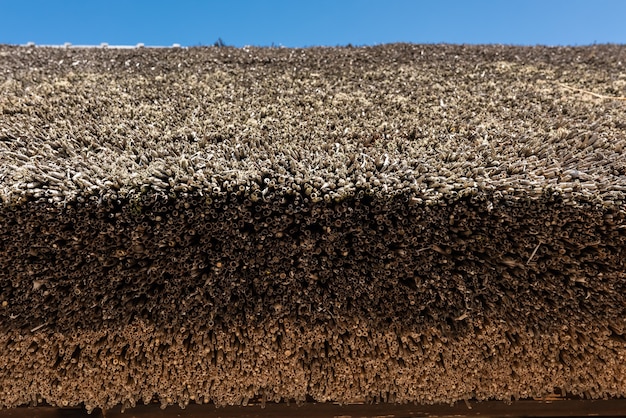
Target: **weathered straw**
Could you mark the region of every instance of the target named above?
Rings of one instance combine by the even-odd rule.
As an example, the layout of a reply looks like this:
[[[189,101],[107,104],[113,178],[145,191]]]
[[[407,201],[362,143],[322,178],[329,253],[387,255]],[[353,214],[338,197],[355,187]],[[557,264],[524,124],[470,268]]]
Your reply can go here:
[[[591,398],[626,396],[626,140],[623,99],[580,90],[569,85],[602,86],[608,91],[623,91],[626,47],[611,45],[571,48],[399,44],[362,48],[179,48],[167,49],[0,47],[0,407],[42,403],[90,408],[158,401],[163,405],[213,402],[221,406],[280,401],[450,403],[458,400],[545,397],[555,392]],[[583,100],[571,91],[617,100]]]

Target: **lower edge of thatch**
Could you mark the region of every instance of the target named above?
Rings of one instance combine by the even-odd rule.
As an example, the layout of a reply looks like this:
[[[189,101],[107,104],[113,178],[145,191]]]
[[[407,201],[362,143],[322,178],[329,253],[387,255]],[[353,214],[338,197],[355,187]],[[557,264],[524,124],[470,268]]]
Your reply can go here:
[[[447,403],[467,399],[515,399],[545,396],[557,390],[589,398],[626,397],[626,342],[619,336],[603,330],[602,324],[592,329],[575,329],[564,327],[545,333],[520,328],[512,329],[504,323],[476,321],[463,334],[451,335],[441,328],[431,328],[418,333],[400,329],[367,329],[356,320],[338,321],[332,324],[307,325],[283,319],[268,319],[257,328],[188,330],[183,328],[167,332],[141,321],[117,329],[85,330],[69,333],[7,331],[0,336],[0,372],[2,408],[44,402],[57,406],[85,405],[88,410],[122,405],[128,407],[157,400],[163,405],[213,402],[217,405],[244,405],[251,401],[273,402],[283,400],[349,403],[379,401],[398,403]]]

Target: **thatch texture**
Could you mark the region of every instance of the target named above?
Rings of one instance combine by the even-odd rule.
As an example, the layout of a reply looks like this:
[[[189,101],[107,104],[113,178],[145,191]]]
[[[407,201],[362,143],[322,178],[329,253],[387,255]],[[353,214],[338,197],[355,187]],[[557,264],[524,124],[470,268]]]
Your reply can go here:
[[[285,399],[351,402],[363,400],[446,402],[457,400],[540,396],[558,390],[593,398],[626,395],[626,102],[589,95],[622,96],[626,93],[626,46],[568,48],[428,45],[390,45],[370,48],[258,49],[209,48],[128,50],[0,47],[0,407],[45,400],[58,405],[108,406],[157,399],[164,404],[212,401],[221,405]]]

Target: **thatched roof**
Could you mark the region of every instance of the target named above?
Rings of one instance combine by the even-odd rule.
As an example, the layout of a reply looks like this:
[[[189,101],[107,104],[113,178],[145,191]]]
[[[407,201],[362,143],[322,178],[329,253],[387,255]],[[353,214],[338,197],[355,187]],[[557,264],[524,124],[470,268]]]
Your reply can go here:
[[[84,403],[89,407],[158,399],[165,404],[203,400],[232,405],[256,398],[351,402],[363,399],[426,402],[540,396],[556,389],[594,398],[625,395],[626,260],[626,47],[608,45],[568,48],[399,44],[364,48],[269,49],[265,48],[84,49],[0,46],[0,283],[1,293],[0,406],[13,406],[41,398],[58,405]]]

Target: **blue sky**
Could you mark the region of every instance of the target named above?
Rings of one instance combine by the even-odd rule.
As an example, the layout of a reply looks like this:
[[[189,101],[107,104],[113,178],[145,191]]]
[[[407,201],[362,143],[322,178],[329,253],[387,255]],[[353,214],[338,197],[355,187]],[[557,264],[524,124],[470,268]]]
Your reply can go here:
[[[65,43],[97,45],[104,42],[114,45],[171,45],[175,42],[185,46],[211,45],[220,37],[226,44],[240,47],[246,45],[300,47],[322,45],[368,45],[395,42],[430,43],[483,43],[567,45],[583,45],[597,43],[626,43],[626,0],[548,0],[454,1],[364,0],[254,1],[232,0],[211,1],[189,0],[176,1],[90,0],[0,0],[0,43],[19,44],[30,42],[38,44],[61,44]]]

